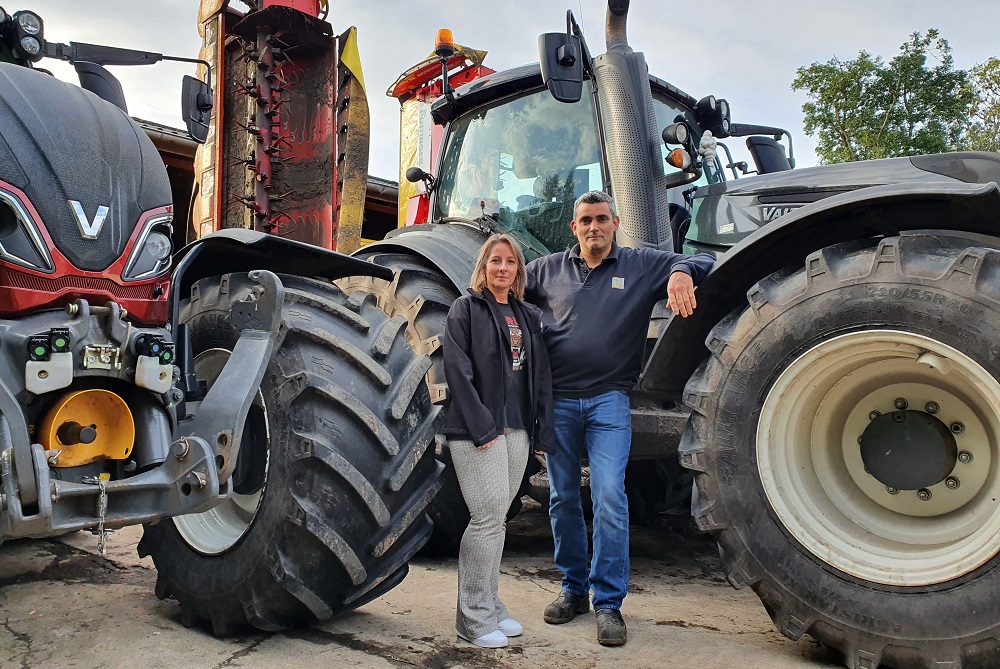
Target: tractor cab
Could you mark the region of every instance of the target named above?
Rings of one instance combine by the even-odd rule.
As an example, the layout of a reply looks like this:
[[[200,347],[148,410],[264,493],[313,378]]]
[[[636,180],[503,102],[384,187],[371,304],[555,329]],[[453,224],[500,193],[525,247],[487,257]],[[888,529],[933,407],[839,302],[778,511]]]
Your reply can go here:
[[[562,103],[553,98],[543,83],[540,69],[537,64],[493,75],[455,91],[451,107],[456,117],[447,124],[438,167],[428,222],[462,223],[479,227],[486,231],[509,232],[519,240],[530,258],[567,249],[576,242],[568,226],[576,197],[589,190],[604,190],[610,181],[602,153],[594,97],[585,95],[573,103]],[[650,77],[657,124],[663,128],[682,121],[694,135],[703,136],[704,130],[695,113],[696,100],[658,78]],[[684,188],[673,188],[667,194],[673,210],[686,208],[684,190],[725,180],[722,163],[712,154],[699,175]],[[661,161],[666,175],[682,174],[683,168],[667,162],[674,147],[660,143]]]
[[[424,171],[401,163],[401,177],[418,184],[411,202],[402,202],[400,223],[447,223],[474,226],[484,233],[505,232],[516,236],[529,259],[569,248],[576,242],[568,225],[576,197],[589,190],[614,191],[606,144],[620,139],[606,137],[597,94],[564,95],[552,82],[558,62],[548,62],[544,45],[540,63],[497,73],[481,68],[485,53],[458,47],[458,54],[473,54],[458,63],[470,63],[456,75],[447,72],[455,63],[454,52],[440,58],[441,77],[435,82],[434,98],[425,111],[434,123],[419,123],[427,138],[415,144],[430,145],[430,156],[409,155]],[[728,102],[710,95],[699,100],[651,74],[649,79],[659,152],[653,177],[666,189],[665,221],[649,234],[622,235],[619,243],[663,246],[669,234],[672,248],[683,249],[696,194],[752,173],[746,162],[736,162],[722,138],[748,136],[756,174],[788,169],[794,162],[774,138],[788,134],[779,128],[731,124]],[[408,80],[405,73],[388,93],[401,100],[405,125],[408,106],[414,104],[412,91],[400,83]],[[593,91],[595,76],[592,70],[579,73],[580,91]],[[422,64],[428,76],[434,61],[433,56]],[[586,52],[586,45],[579,39],[572,47]],[[444,80],[458,82],[453,90],[442,85]]]

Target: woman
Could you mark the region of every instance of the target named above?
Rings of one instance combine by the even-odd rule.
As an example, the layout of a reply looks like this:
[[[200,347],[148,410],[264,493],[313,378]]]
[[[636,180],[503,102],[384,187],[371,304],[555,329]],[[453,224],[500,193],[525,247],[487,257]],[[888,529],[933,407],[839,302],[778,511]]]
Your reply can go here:
[[[443,431],[448,436],[453,465],[472,519],[461,540],[459,559],[459,580],[456,630],[460,637],[481,647],[494,648],[507,646],[507,638],[521,634],[522,626],[511,618],[498,595],[499,568],[504,542],[506,512],[519,488],[531,448],[538,452],[551,452],[554,447],[551,380],[547,351],[541,336],[540,310],[522,301],[526,282],[525,260],[519,245],[509,235],[493,235],[483,244],[477,259],[468,294],[454,301],[448,316],[443,354],[450,401]]]

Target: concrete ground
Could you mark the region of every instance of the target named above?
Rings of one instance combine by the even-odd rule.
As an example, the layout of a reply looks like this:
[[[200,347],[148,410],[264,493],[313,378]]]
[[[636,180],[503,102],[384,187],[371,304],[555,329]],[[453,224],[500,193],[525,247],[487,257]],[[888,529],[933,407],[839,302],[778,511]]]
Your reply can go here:
[[[458,640],[453,630],[457,560],[420,558],[411,563],[410,574],[399,587],[357,611],[309,629],[275,633],[249,631],[237,637],[213,638],[205,629],[182,627],[176,602],[157,600],[153,593],[155,577],[151,561],[138,559],[134,549],[142,531],[134,528],[111,535],[107,558],[98,557],[95,537],[80,532],[58,540],[9,542],[0,547],[0,669],[157,667],[165,669],[399,667],[492,669],[544,667],[548,669],[625,668],[771,669],[841,667],[837,655],[806,639],[795,644],[776,632],[754,593],[734,590],[723,580],[714,542],[695,532],[687,518],[667,518],[649,527],[633,528],[632,581],[623,611],[629,626],[629,643],[621,648],[602,648],[598,643],[592,614],[554,627],[541,621],[541,611],[559,592],[559,575],[551,560],[552,542],[545,514],[533,503],[509,525],[501,578],[501,595],[514,617],[524,624],[525,633],[503,650],[483,650]]]

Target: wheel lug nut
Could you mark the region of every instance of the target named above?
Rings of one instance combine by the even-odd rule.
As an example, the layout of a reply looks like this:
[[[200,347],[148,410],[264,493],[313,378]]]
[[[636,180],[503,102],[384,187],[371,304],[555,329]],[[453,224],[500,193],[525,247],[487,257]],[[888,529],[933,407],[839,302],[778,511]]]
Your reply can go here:
[[[961,434],[965,432],[965,427],[963,423],[959,422],[951,423],[950,430],[955,434]]]
[[[886,486],[886,490],[888,494],[892,495],[896,495],[900,492],[899,491],[898,489],[890,486]]]
[[[908,406],[908,401],[904,398],[901,397],[894,400],[894,404],[895,408],[901,410],[905,410]]]
[[[931,414],[935,414],[941,409],[938,403],[931,401],[925,405],[926,412]]]
[[[960,488],[960,480],[955,477],[951,476],[946,478],[945,483],[946,487],[953,490]]]
[[[877,411],[878,410],[874,410],[870,412],[868,416],[870,421],[874,421],[876,419],[881,415],[881,412]]]
[[[959,461],[966,464],[973,461],[973,456],[971,452],[965,451],[960,451],[957,456]]]
[[[931,499],[932,495],[930,491],[925,488],[923,488],[917,491],[917,496],[919,500],[923,501],[927,501]]]

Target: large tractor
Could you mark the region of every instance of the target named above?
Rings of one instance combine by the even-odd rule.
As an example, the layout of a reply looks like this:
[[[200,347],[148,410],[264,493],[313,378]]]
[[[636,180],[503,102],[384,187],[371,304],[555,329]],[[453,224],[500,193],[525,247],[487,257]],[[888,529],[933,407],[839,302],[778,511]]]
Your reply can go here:
[[[431,530],[424,509],[439,487],[439,467],[432,454],[441,409],[432,404],[423,377],[429,362],[405,341],[402,318],[387,316],[364,291],[346,295],[331,282],[356,273],[391,278],[390,270],[315,246],[267,233],[268,218],[256,229],[224,230],[205,236],[172,257],[173,194],[164,163],[146,132],[126,114],[120,84],[101,64],[138,64],[159,61],[163,55],[90,45],[47,43],[42,19],[32,11],[0,14],[0,541],[54,536],[82,529],[96,532],[102,551],[108,531],[143,523],[139,554],[151,556],[157,570],[156,595],[178,599],[184,624],[207,621],[217,634],[248,624],[268,631],[319,620],[363,604],[397,584]],[[184,86],[185,113],[195,134],[205,140],[214,97],[207,83],[188,77]],[[83,88],[59,81],[34,65],[45,56],[73,61]],[[262,159],[301,148],[277,126],[259,143]],[[262,81],[279,87],[280,65],[260,54],[254,66]],[[313,51],[336,54],[333,39],[314,42]],[[258,210],[271,184],[259,181]]]
[[[447,407],[448,391],[441,368],[440,341],[449,304],[467,287],[477,249],[492,231],[515,234],[530,257],[565,249],[574,242],[569,227],[574,197],[591,188],[614,194],[622,211],[619,244],[713,252],[719,263],[698,290],[698,311],[681,320],[662,309],[653,313],[644,372],[632,395],[635,471],[629,485],[633,504],[669,505],[694,474],[692,511],[699,527],[716,535],[730,584],[755,590],[778,629],[793,641],[807,634],[840,651],[850,669],[994,667],[1000,660],[1000,543],[1000,220],[1000,155],[981,153],[934,155],[796,170],[778,128],[732,123],[727,102],[710,96],[697,99],[647,72],[643,57],[626,40],[627,0],[609,1],[605,54],[593,57],[570,14],[566,31],[540,37],[540,64],[482,76],[451,90],[467,71],[448,72],[455,49],[441,39],[437,50],[443,73],[429,111],[441,140],[436,158],[407,172],[422,188],[410,201],[409,224],[354,255],[393,271],[393,278],[353,277],[339,282],[347,290],[374,294],[386,315],[405,318],[409,344],[433,360],[427,379],[433,400]],[[447,484],[431,514],[445,535],[462,531],[456,488]],[[746,137],[755,169],[718,158],[733,137]],[[677,457],[689,475],[670,465]]]

